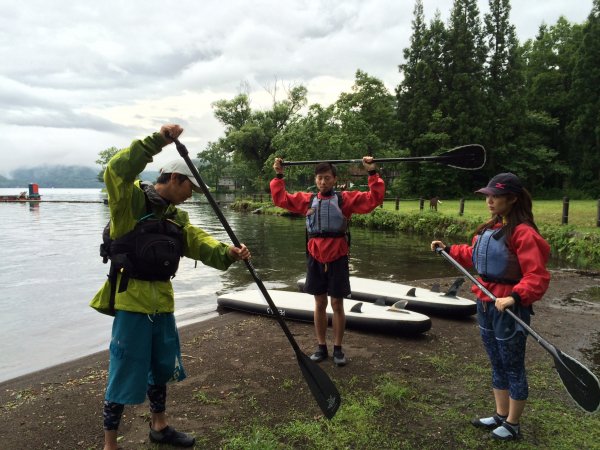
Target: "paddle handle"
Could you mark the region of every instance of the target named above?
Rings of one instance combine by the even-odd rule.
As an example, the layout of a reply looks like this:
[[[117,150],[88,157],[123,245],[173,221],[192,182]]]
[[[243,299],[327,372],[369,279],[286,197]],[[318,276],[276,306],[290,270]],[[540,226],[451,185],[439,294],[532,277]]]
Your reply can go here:
[[[203,181],[197,169],[189,157],[189,153],[186,147],[176,138],[168,137],[175,143],[177,150],[198,182],[203,193],[226,231],[234,246],[240,248],[241,244],[206,185]],[[252,264],[250,260],[244,260],[245,264],[262,294],[269,305],[274,315],[296,353],[300,355],[301,351],[299,347],[267,290]]]
[[[441,247],[437,247],[435,251],[446,259],[475,284],[480,290],[494,301],[498,298],[492,293],[478,280],[452,257]],[[519,317],[513,313],[508,307],[504,312],[508,313],[510,316],[534,337],[539,344],[556,358],[561,359],[555,346],[546,341],[534,330]]]

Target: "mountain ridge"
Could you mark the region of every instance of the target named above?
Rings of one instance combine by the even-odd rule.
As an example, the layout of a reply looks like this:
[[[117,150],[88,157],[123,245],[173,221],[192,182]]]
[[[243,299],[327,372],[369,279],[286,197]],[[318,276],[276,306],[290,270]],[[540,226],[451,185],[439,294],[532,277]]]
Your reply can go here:
[[[40,188],[101,188],[105,185],[96,179],[101,170],[87,166],[71,165],[42,165],[34,167],[15,169],[11,174],[10,178],[0,175],[0,188],[25,188],[31,183],[37,183]],[[158,173],[157,171],[145,171],[140,175],[142,180],[152,181],[156,180]]]

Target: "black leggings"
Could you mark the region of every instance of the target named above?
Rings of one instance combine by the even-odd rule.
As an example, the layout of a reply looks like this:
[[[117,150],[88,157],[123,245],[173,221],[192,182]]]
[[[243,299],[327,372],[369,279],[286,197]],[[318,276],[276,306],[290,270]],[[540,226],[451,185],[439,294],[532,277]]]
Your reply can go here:
[[[111,402],[105,400],[103,411],[104,431],[117,430],[119,426],[124,408],[123,404]],[[150,404],[150,411],[153,413],[160,413],[165,411],[166,407],[166,385],[148,385],[147,394]]]

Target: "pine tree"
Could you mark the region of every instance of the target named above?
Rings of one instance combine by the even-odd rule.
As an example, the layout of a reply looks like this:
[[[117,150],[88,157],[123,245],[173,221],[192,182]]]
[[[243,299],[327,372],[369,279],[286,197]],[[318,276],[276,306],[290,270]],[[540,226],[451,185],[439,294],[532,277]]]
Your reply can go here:
[[[510,161],[519,156],[519,150],[516,146],[517,137],[522,134],[522,125],[526,107],[524,93],[523,65],[518,42],[514,25],[510,23],[509,18],[511,9],[509,0],[489,0],[490,12],[484,16],[484,20],[488,54],[486,68],[485,98],[487,111],[489,116],[489,125],[485,138],[488,148],[493,149],[488,156],[487,172],[490,177],[501,170],[510,169]]]
[[[590,193],[596,198],[600,195],[600,93],[598,89],[600,82],[600,0],[594,0],[592,10],[583,29],[583,38],[577,53],[577,59],[573,74],[573,83],[571,93],[575,111],[573,119],[568,127],[569,144],[572,150],[570,161],[577,175],[576,179],[573,184]]]
[[[443,76],[444,72],[443,55],[446,37],[446,31],[438,10],[428,28],[425,24],[422,1],[417,0],[415,4],[411,45],[404,50],[405,63],[398,66],[404,78],[396,90],[398,114],[400,121],[400,147],[408,148],[411,156],[429,155],[448,146],[449,136],[445,128],[441,108],[444,92]],[[410,165],[402,174],[402,185],[409,189],[408,194],[425,195],[424,192],[436,192],[435,182],[443,179],[434,167],[434,173],[428,173],[428,168],[421,165]]]
[[[445,73],[444,78],[447,88],[447,93],[443,102],[443,114],[451,119],[451,130],[452,142],[457,144],[470,143],[485,143],[485,132],[487,128],[483,89],[484,83],[484,67],[486,52],[479,13],[476,0],[455,0],[448,27],[445,54]]]

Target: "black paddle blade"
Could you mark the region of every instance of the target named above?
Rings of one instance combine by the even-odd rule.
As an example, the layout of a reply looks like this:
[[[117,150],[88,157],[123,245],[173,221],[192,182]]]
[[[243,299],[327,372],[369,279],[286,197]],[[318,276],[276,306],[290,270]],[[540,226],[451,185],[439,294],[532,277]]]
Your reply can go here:
[[[597,412],[600,408],[600,384],[598,379],[589,369],[573,358],[556,349],[558,357],[554,357],[555,364],[555,368],[563,383],[567,391],[580,408],[587,412],[592,413]]]
[[[486,159],[486,153],[484,147],[478,144],[469,144],[452,149],[436,157],[439,158],[439,162],[452,167],[465,170],[476,170],[481,168],[485,165]]]
[[[312,393],[325,417],[329,419],[334,417],[341,404],[341,397],[336,387],[326,373],[313,361],[309,357],[298,351],[297,356],[298,362],[304,377]]]

